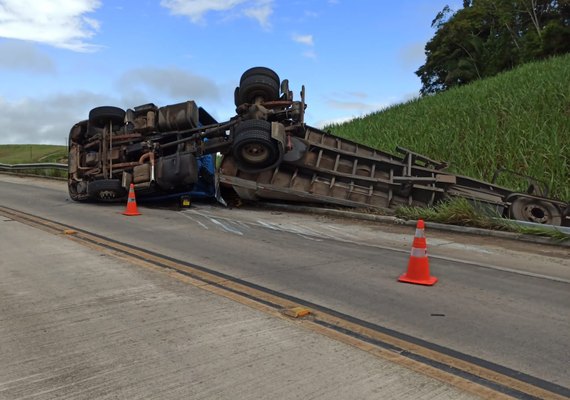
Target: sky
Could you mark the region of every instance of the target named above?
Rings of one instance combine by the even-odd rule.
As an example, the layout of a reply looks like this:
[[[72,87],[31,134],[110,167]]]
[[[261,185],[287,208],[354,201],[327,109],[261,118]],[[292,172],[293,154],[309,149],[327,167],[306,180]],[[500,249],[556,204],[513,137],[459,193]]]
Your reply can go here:
[[[74,123],[87,118],[89,109],[109,105],[126,109],[150,102],[160,106],[193,100],[221,122],[235,115],[233,93],[242,73],[250,67],[265,66],[277,72],[281,79],[288,79],[295,98],[300,99],[301,85],[305,85],[307,108],[306,123],[318,127],[331,122],[339,122],[370,113],[417,96],[421,85],[414,72],[425,62],[424,45],[435,34],[430,22],[446,4],[455,10],[462,8],[460,0],[81,0],[0,0],[0,144],[66,144],[68,132]]]

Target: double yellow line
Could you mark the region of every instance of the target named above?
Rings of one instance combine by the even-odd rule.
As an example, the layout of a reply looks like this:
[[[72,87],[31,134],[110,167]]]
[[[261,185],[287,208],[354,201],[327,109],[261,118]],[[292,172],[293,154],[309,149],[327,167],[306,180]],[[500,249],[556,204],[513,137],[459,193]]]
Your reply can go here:
[[[285,294],[268,289],[198,265],[192,264],[110,239],[60,223],[5,207],[0,206],[0,215],[31,226],[56,234],[137,265],[166,273],[173,277],[208,291],[231,299],[279,318],[288,319],[293,318],[298,325],[356,347],[360,349],[485,398],[499,399],[508,398],[539,399],[570,399],[570,389],[473,357],[367,322]]]

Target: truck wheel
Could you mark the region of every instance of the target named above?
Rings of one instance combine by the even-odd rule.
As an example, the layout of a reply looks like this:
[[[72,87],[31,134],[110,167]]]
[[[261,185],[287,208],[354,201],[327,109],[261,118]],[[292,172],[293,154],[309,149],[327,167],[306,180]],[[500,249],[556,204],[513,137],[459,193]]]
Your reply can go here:
[[[264,75],[270,78],[271,78],[278,83],[280,82],[279,76],[272,70],[268,68],[264,67],[254,67],[245,71],[242,75],[240,79],[240,85],[248,78],[252,76],[259,75]]]
[[[75,124],[70,130],[70,132],[68,138],[68,143],[70,147],[72,142],[79,142],[83,139],[87,129],[88,120],[84,120]]]
[[[68,189],[69,197],[74,201],[80,202],[84,202],[89,200],[89,196],[84,189],[88,185],[84,182],[77,182],[70,179],[68,182]]]
[[[261,97],[265,101],[279,100],[279,90],[280,82],[278,76],[272,71],[266,68],[257,67],[247,71],[242,76],[239,89],[237,90],[236,105],[238,107],[242,104],[246,103],[253,104],[257,98]]]
[[[283,151],[275,140],[271,138],[271,123],[263,120],[247,120],[240,123],[236,128],[234,132],[234,140],[232,150],[232,154],[240,170],[247,172],[260,172],[275,167],[282,159],[283,155]]]
[[[112,202],[122,200],[127,196],[127,192],[122,186],[120,180],[116,179],[106,179],[102,180],[98,180],[89,182],[87,189],[87,194],[95,200],[105,202]]]
[[[551,203],[531,198],[517,197],[512,203],[509,209],[509,216],[514,219],[524,221],[542,224],[547,224],[559,226],[562,222],[562,218],[559,211],[556,206]]]
[[[123,125],[126,112],[122,109],[117,107],[109,106],[103,106],[92,109],[89,113],[89,123],[93,126],[101,128],[106,126],[110,120],[114,125]]]

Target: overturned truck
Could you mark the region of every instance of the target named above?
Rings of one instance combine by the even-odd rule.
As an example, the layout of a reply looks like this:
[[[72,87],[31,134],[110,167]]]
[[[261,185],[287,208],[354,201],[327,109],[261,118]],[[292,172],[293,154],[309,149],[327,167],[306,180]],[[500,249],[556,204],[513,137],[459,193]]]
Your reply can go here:
[[[265,199],[330,204],[361,208],[393,209],[403,205],[430,206],[448,198],[463,197],[491,207],[503,216],[517,220],[556,225],[570,225],[570,204],[549,198],[539,184],[533,183],[526,192],[521,193],[490,183],[446,172],[446,164],[400,147],[392,154],[344,139],[305,124],[305,87],[301,89],[299,101],[294,99],[287,80],[281,80],[273,70],[256,66],[244,72],[234,93],[236,115],[227,121],[219,122],[193,101],[160,107],[150,103],[126,110],[108,105],[91,109],[88,119],[74,124],[69,135],[69,196],[76,201],[115,201],[126,197],[129,186],[133,183],[138,195],[148,197],[176,196],[187,192],[193,197],[215,197],[220,186],[231,188],[243,199],[252,200]],[[216,158],[221,158],[219,165],[215,167]]]

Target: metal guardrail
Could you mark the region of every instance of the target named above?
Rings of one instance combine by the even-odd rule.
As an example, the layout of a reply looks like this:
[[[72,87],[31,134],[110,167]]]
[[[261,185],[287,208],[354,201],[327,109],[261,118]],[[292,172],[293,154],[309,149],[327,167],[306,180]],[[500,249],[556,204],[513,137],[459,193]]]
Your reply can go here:
[[[61,180],[65,180],[67,175],[68,165],[60,163],[37,163],[15,164],[6,164],[0,163],[0,173],[28,176],[35,176]],[[65,172],[58,172],[63,171]]]
[[[67,171],[69,165],[60,163],[38,163],[16,164],[6,164],[0,163],[0,170],[5,170],[12,171],[32,169],[50,169],[63,170]]]

